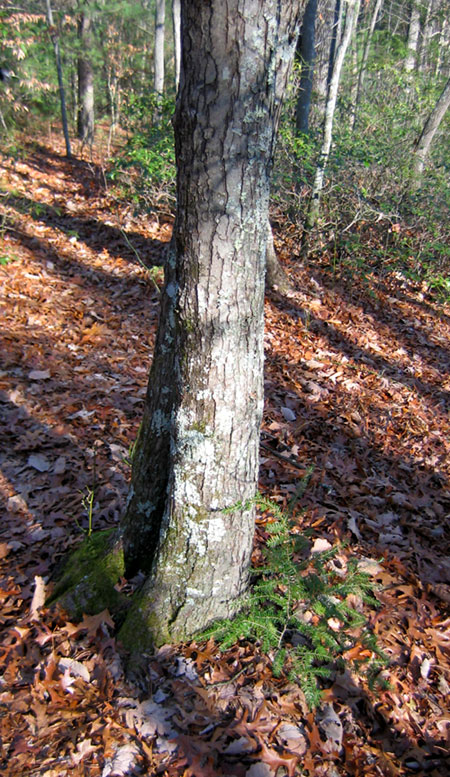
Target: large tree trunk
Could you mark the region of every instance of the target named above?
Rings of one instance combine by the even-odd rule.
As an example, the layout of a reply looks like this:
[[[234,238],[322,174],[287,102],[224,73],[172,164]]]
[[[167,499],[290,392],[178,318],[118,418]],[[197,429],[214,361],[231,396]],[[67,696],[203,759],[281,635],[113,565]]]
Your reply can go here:
[[[308,0],[303,19],[301,31],[298,41],[296,54],[301,67],[300,74],[300,81],[298,97],[296,107],[296,131],[299,133],[308,133],[309,127],[309,117],[313,80],[315,53],[315,29],[318,0]]]
[[[78,22],[78,39],[80,47],[80,52],[78,58],[78,113],[77,122],[78,138],[85,144],[92,146],[94,139],[94,81],[92,65],[89,55],[92,46],[91,33],[91,21],[88,11],[85,9],[81,11]]]
[[[122,529],[127,575],[143,569],[149,576],[121,631],[122,639],[131,641],[137,629],[150,632],[155,643],[186,638],[216,618],[232,616],[247,585],[254,526],[254,498],[257,486],[259,459],[259,432],[263,402],[263,311],[269,187],[274,140],[283,95],[298,32],[300,0],[280,3],[276,0],[211,0],[185,0],[182,4],[182,74],[174,122],[177,163],[177,214],[168,258],[159,327],[144,414],[133,463],[131,491]]]
[[[424,127],[415,147],[413,169],[415,177],[415,183],[414,188],[418,187],[420,176],[422,175],[425,163],[428,156],[432,141],[450,105],[450,78],[449,78],[434,108],[426,120]]]
[[[334,116],[340,79],[345,56],[357,21],[360,4],[360,0],[345,0],[345,17],[343,33],[337,49],[327,98],[322,143],[315,175],[306,223],[308,229],[314,226],[318,218],[325,171],[331,147]]]

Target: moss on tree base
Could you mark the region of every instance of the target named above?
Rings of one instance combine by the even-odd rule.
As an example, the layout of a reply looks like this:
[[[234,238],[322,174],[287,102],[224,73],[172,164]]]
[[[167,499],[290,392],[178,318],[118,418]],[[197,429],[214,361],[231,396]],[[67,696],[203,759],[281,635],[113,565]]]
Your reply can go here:
[[[95,614],[107,608],[119,621],[123,619],[129,605],[128,600],[115,589],[115,585],[124,574],[124,560],[122,543],[115,530],[108,530],[95,533],[85,538],[81,545],[70,555],[64,565],[63,571],[56,584],[48,603],[58,602],[75,619],[80,619],[85,614]]]

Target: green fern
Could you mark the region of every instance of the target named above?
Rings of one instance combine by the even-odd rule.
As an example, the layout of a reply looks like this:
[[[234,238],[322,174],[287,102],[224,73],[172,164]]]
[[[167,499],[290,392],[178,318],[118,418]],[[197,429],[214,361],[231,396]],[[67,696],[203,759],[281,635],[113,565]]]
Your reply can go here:
[[[360,571],[356,560],[350,560],[345,577],[337,576],[330,562],[340,548],[333,548],[304,561],[298,561],[299,546],[305,543],[298,534],[294,533],[290,516],[283,513],[277,505],[264,497],[259,496],[256,501],[260,509],[269,513],[274,520],[265,527],[270,536],[266,545],[264,567],[251,569],[253,585],[250,592],[243,601],[241,609],[234,619],[215,623],[202,636],[206,638],[214,637],[222,650],[226,650],[240,640],[249,640],[257,644],[263,652],[271,656],[273,673],[277,678],[284,672],[290,680],[300,683],[310,708],[315,707],[320,700],[319,678],[330,678],[341,655],[358,641],[368,648],[375,657],[371,659],[369,668],[371,677],[376,675],[385,663],[385,658],[376,643],[375,637],[365,628],[366,618],[346,603],[348,594],[356,594],[366,603],[376,608],[377,602],[372,593],[372,583],[368,575]],[[362,671],[362,661],[354,663],[357,670]]]

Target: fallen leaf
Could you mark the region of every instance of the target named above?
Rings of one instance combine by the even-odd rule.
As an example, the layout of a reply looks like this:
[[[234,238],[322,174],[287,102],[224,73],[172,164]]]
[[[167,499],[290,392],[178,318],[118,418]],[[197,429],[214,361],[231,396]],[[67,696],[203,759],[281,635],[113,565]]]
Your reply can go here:
[[[139,752],[136,744],[130,743],[119,748],[112,759],[104,766],[102,773],[102,777],[123,777],[123,775],[129,774],[134,768],[138,753]]]
[[[49,370],[33,370],[28,374],[28,378],[31,380],[46,380],[50,378],[51,374]]]
[[[84,758],[96,750],[96,747],[92,745],[92,739],[85,739],[77,743],[77,753],[72,753],[71,758],[74,765],[78,765]]]
[[[246,772],[246,777],[274,777],[275,771],[271,769],[267,763],[262,762],[258,762],[253,764]]]
[[[322,744],[322,751],[330,754],[334,753],[338,754],[341,750],[343,737],[343,727],[340,719],[331,704],[325,704],[319,714],[319,727],[322,733],[325,737],[325,741]]]
[[[296,419],[296,414],[289,408],[284,406],[282,407],[281,408],[281,412],[286,421],[291,422],[295,421]]]
[[[42,577],[36,575],[34,579],[35,585],[35,589],[33,595],[32,602],[30,608],[30,616],[32,620],[39,620],[39,610],[44,606],[45,602],[46,595],[45,588],[45,583]]]
[[[90,675],[89,671],[86,666],[82,663],[74,659],[68,658],[61,658],[58,663],[59,668],[63,669],[66,672],[73,678],[81,678],[88,683],[90,680]]]
[[[311,549],[311,554],[321,553],[331,549],[332,545],[324,538],[317,538],[314,543]]]
[[[22,512],[27,512],[28,508],[26,501],[19,495],[15,495],[8,498],[7,503],[7,507],[8,511],[15,513]]]
[[[31,454],[28,459],[28,466],[32,467],[40,472],[45,472],[49,470],[51,465],[47,458],[42,454]]]

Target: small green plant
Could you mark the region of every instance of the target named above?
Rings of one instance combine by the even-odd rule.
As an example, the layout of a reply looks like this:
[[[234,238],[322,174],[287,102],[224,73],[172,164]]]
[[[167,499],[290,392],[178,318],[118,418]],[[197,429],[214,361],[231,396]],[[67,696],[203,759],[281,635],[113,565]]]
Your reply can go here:
[[[122,236],[129,247],[135,255],[138,262],[145,271],[148,277],[154,286],[157,292],[160,293],[160,288],[157,282],[161,274],[162,267],[158,265],[155,265],[149,268],[142,259],[139,253],[129,240],[124,230],[120,229]]]
[[[94,489],[88,486],[84,495],[82,492],[82,505],[86,511],[88,516],[88,526],[87,530],[83,530],[89,538],[92,534],[93,514],[94,501],[95,497],[95,493]]]
[[[122,457],[122,461],[127,465],[131,467],[132,466],[136,450],[140,431],[142,423],[140,425],[136,437],[134,441],[130,443],[127,454]]]
[[[85,534],[87,538],[91,538],[93,530],[93,515],[95,499],[96,479],[96,452],[94,447],[93,456],[92,485],[91,486],[87,486],[85,491],[80,491],[81,497],[81,503],[87,514],[88,521],[88,525],[87,529],[83,528],[75,518],[76,522],[81,531]]]
[[[176,170],[172,117],[174,109],[174,101],[168,98],[161,99],[156,93],[150,93],[142,96],[130,95],[128,102],[124,109],[124,120],[130,136],[125,146],[112,165],[108,177],[122,189],[122,195],[132,200],[138,210],[164,210],[171,214],[174,210]]]
[[[18,257],[14,255],[10,254],[2,254],[4,255],[0,255],[0,266],[5,266],[18,259]]]
[[[340,549],[336,547],[304,559],[307,540],[295,531],[295,526],[289,514],[284,514],[276,504],[259,496],[257,502],[260,509],[269,513],[270,519],[265,528],[270,535],[265,552],[265,562],[262,567],[252,569],[253,587],[243,603],[242,609],[234,619],[213,624],[203,636],[216,638],[221,649],[226,650],[241,639],[253,641],[271,658],[273,675],[278,676],[284,671],[290,681],[299,682],[304,692],[308,705],[313,709],[322,698],[317,678],[329,678],[351,648],[360,645],[353,653],[359,658],[354,663],[358,668],[370,656],[369,672],[377,671],[384,663],[384,657],[366,626],[366,618],[348,603],[347,598],[351,593],[374,608],[377,603],[371,592],[372,588],[370,577],[359,570],[356,558],[349,561],[344,576],[331,561]]]

